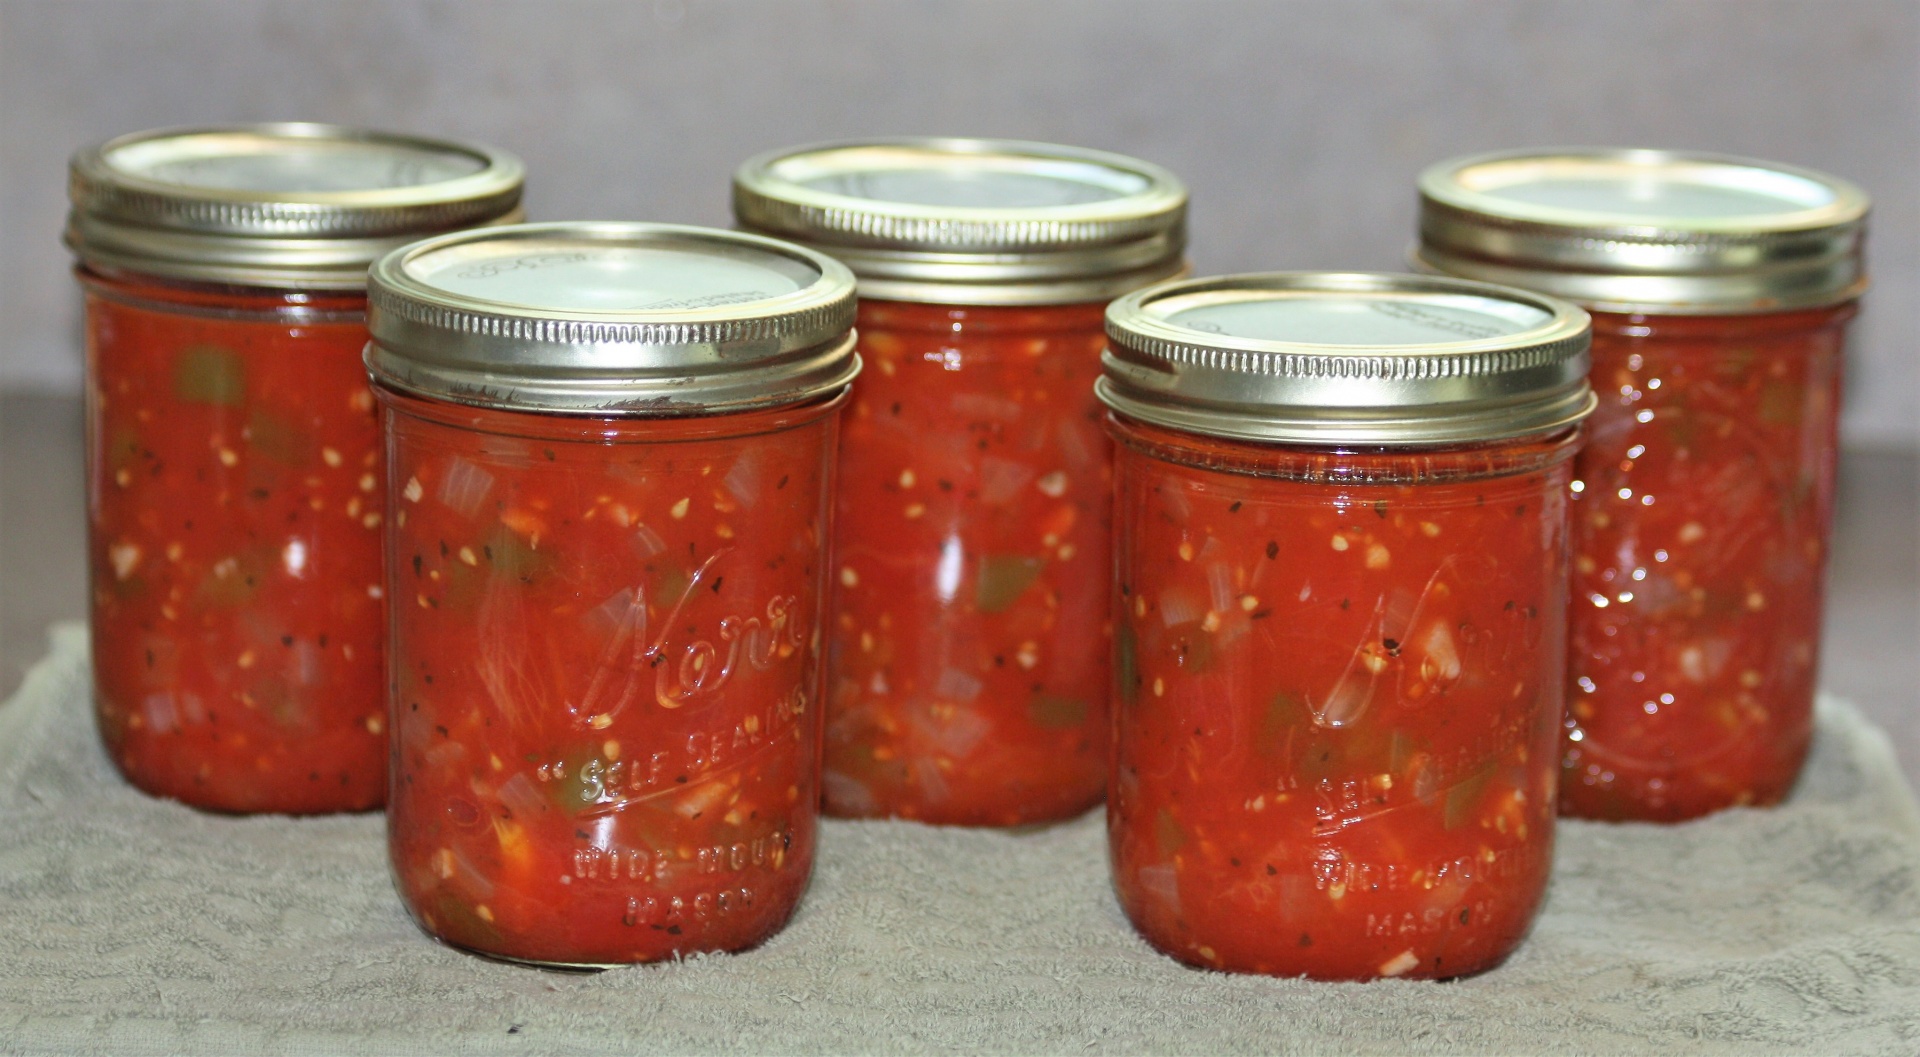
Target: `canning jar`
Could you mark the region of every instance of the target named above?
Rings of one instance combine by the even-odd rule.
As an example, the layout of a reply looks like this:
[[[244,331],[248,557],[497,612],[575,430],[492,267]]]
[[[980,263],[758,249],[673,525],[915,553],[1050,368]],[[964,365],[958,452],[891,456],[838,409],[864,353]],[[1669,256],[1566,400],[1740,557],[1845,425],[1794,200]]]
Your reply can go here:
[[[92,649],[96,714],[108,755],[130,782],[150,793],[221,811],[310,813],[377,808],[385,796],[384,604],[381,585],[382,469],[376,413],[363,369],[366,267],[382,253],[417,237],[518,217],[523,169],[517,159],[481,146],[309,123],[141,132],[80,151],[72,160],[69,241],[86,305],[88,495]]]
[[[609,965],[753,946],[784,925],[810,876],[818,815],[823,617],[838,414],[855,371],[853,277],[837,262],[770,239],[666,224],[573,223],[502,228],[432,239],[390,254],[372,269],[370,369],[382,406],[390,471],[387,588],[391,601],[392,784],[388,842],[399,889],[420,926],[444,942],[497,957],[554,965]]]
[[[1494,966],[1520,942],[1542,899],[1552,854],[1567,585],[1567,480],[1591,396],[1585,382],[1588,322],[1581,310],[1553,299],[1481,284],[1401,275],[1281,273],[1167,283],[1117,300],[1107,313],[1111,343],[1099,388],[1116,442],[1114,766],[1107,811],[1114,885],[1127,916],[1152,945],[1202,968],[1328,979],[1459,976]]]
[[[1867,201],[1856,188],[1821,174],[1738,158],[1648,151],[1552,151],[1479,156],[1441,163],[1422,175],[1421,263],[1438,272],[1528,287],[1576,301],[1594,313],[1593,384],[1601,399],[1573,483],[1575,556],[1562,810],[1581,817],[1673,821],[1733,806],[1774,804],[1791,789],[1809,748],[1835,474],[1843,337],[1865,280],[1861,252]]]
[[[1130,158],[1051,145],[981,140],[897,140],[788,149],[749,160],[735,176],[735,212],[744,227],[807,244],[848,264],[858,277],[860,351],[869,367],[854,388],[841,455],[836,532],[836,618],[830,636],[825,808],[840,816],[894,816],[944,824],[1015,825],[1071,817],[1101,800],[1107,750],[1105,585],[1109,567],[1110,450],[1093,396],[1106,300],[1183,269],[1185,190],[1169,173]]]

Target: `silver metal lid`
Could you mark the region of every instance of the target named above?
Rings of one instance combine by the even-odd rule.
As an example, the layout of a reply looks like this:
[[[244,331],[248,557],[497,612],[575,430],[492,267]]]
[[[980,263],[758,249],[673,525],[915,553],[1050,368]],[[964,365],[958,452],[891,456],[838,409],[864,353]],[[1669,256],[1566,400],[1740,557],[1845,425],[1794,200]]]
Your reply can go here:
[[[524,167],[516,157],[486,146],[319,124],[283,123],[208,128],[164,129],[123,136],[79,151],[70,161],[70,212],[65,241],[87,264],[179,279],[282,288],[358,289],[365,285],[368,265],[399,245],[430,234],[519,219]]]
[[[1427,446],[1485,441],[1546,433],[1569,427],[1587,415],[1596,403],[1587,382],[1590,323],[1587,314],[1571,304],[1526,291],[1446,278],[1402,274],[1301,272],[1203,278],[1166,283],[1120,298],[1107,308],[1108,347],[1095,391],[1108,406],[1134,419],[1190,432],[1244,440],[1320,445]]]
[[[1006,140],[906,138],[793,147],[762,154],[744,163],[734,176],[734,214],[743,228],[796,241],[840,259],[858,275],[862,297],[967,305],[1022,305],[1096,302],[1183,273],[1187,189],[1167,170],[1125,156],[1062,146]]]
[[[680,415],[720,412],[797,402],[839,390],[860,368],[854,349],[855,282],[849,269],[830,258],[770,238],[695,227],[625,222],[569,222],[469,230],[412,244],[383,257],[370,272],[368,370],[383,385],[430,398],[501,409],[604,415]]]
[[[1452,159],[1430,167],[1420,175],[1421,215],[1416,264],[1441,273],[1540,290],[1602,311],[1674,314],[1718,314],[1784,310],[1840,303],[1857,297],[1866,285],[1863,250],[1868,198],[1858,187],[1831,176],[1779,164],[1719,155],[1648,150],[1571,148],[1504,152]]]

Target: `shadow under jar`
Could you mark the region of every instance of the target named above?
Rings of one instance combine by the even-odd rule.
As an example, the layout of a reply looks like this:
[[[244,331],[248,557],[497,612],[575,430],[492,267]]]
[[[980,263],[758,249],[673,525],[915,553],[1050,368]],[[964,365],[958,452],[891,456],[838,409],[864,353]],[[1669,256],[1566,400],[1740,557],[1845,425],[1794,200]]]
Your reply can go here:
[[[319,125],[286,124],[139,133],[84,150],[73,158],[69,231],[86,305],[90,605],[96,712],[109,757],[134,786],[202,808],[235,812],[313,813],[377,808],[385,797],[384,609],[380,545],[384,501],[377,417],[363,369],[366,267],[382,253],[421,236],[518,217],[521,182],[519,161],[485,147]]]
[[[1103,797],[1107,749],[1105,585],[1109,563],[1110,450],[1093,396],[1106,300],[1182,270],[1186,194],[1170,173],[1126,157],[1042,144],[970,140],[901,140],[787,149],[752,159],[735,176],[735,214],[746,228],[799,241],[848,263],[859,279],[859,348],[869,367],[854,388],[841,455],[836,532],[836,620],[830,634],[825,809],[834,815],[906,817],[932,823],[1007,826],[1079,815]]]
[[[831,490],[839,413],[855,371],[853,277],[839,263],[772,240],[693,227],[607,223],[520,226],[430,240],[393,253],[373,268],[368,367],[382,403],[390,467],[387,585],[391,606],[392,763],[388,842],[399,889],[420,926],[447,943],[500,958],[564,966],[611,965],[751,947],[779,930],[793,911],[812,869],[819,801],[821,659]]]
[[[1400,275],[1284,273],[1172,282],[1117,300],[1107,313],[1111,344],[1100,385],[1116,445],[1114,757],[1108,816],[1114,886],[1133,925],[1164,953],[1202,968],[1326,979],[1459,976],[1495,966],[1523,939],[1544,894],[1552,853],[1567,589],[1567,481],[1592,397],[1585,381],[1588,322],[1581,310],[1552,299],[1487,285]]]
[[[1575,560],[1561,810],[1581,817],[1676,821],[1729,807],[1777,803],[1790,791],[1809,750],[1834,483],[1844,332],[1864,283],[1861,249],[1867,200],[1856,188],[1821,174],[1738,158],[1648,151],[1512,152],[1447,161],[1424,172],[1420,263],[1439,272],[1531,288],[1577,301],[1594,314],[1593,383],[1601,398],[1573,483]]]

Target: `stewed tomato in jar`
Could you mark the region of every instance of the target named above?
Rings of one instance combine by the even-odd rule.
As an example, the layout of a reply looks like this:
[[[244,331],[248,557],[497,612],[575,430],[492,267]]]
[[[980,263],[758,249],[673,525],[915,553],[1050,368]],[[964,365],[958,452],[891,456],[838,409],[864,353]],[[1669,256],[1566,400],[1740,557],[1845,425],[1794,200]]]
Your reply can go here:
[[[1015,825],[1072,817],[1100,801],[1105,783],[1107,736],[1105,582],[1109,565],[1110,452],[1094,398],[1104,301],[1183,268],[1185,189],[1168,173],[1135,159],[1059,146],[1004,141],[915,139],[788,149],[750,160],[735,177],[736,215],[750,229],[800,241],[847,263],[858,276],[860,349],[869,366],[853,390],[839,466],[835,618],[830,634],[825,805],[833,815],[901,817],[946,824]]]
[[[1786,796],[1801,769],[1811,739],[1829,526],[1832,514],[1844,335],[1864,283],[1861,253],[1866,197],[1842,180],[1777,164],[1709,155],[1647,151],[1519,152],[1446,161],[1423,174],[1422,262],[1438,271],[1532,288],[1574,300],[1594,313],[1593,384],[1601,399],[1572,483],[1575,550],[1562,806],[1569,815],[1610,819],[1681,820],[1731,806],[1772,804]]]
[[[359,357],[366,340],[366,267],[382,253],[414,238],[518,216],[522,167],[506,154],[472,145],[318,125],[267,125],[151,132],[121,137],[74,156],[69,238],[86,298],[90,604],[96,713],[109,758],[132,783],[148,792],[221,811],[309,813],[377,808],[385,795],[384,597],[380,581],[384,483],[377,417]]]
[[[1326,979],[1459,976],[1496,965],[1522,940],[1544,893],[1552,852],[1567,583],[1567,480],[1591,396],[1584,381],[1588,321],[1577,308],[1516,290],[1407,276],[1294,273],[1174,282],[1119,299],[1108,311],[1111,346],[1101,384],[1116,452],[1115,750],[1108,814],[1115,887],[1131,922],[1160,950],[1199,967]]]
[[[812,868],[820,791],[821,667],[832,471],[839,414],[854,370],[852,277],[838,263],[768,239],[661,224],[527,225],[428,241],[393,254],[375,268],[369,364],[384,411],[390,470],[387,589],[392,602],[392,776],[388,839],[399,888],[420,926],[445,942],[497,957],[555,965],[609,965],[753,946],[779,929],[792,912]]]

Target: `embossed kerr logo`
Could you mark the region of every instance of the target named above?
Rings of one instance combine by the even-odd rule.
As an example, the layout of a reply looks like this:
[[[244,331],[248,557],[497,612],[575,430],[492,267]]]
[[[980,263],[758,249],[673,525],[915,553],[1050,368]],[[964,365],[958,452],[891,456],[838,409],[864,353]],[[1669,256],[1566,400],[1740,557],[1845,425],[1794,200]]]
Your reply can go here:
[[[682,617],[700,590],[711,588],[714,568],[731,548],[716,552],[693,574],[660,623],[657,636],[652,633],[645,585],[620,593],[613,602],[615,628],[602,650],[587,689],[577,702],[568,702],[569,712],[586,727],[603,728],[644,693],[650,680],[654,702],[664,709],[676,709],[719,693],[743,667],[763,671],[804,648],[810,634],[797,596],[777,593],[755,611],[722,615],[711,637],[674,638],[676,631],[685,633]]]

